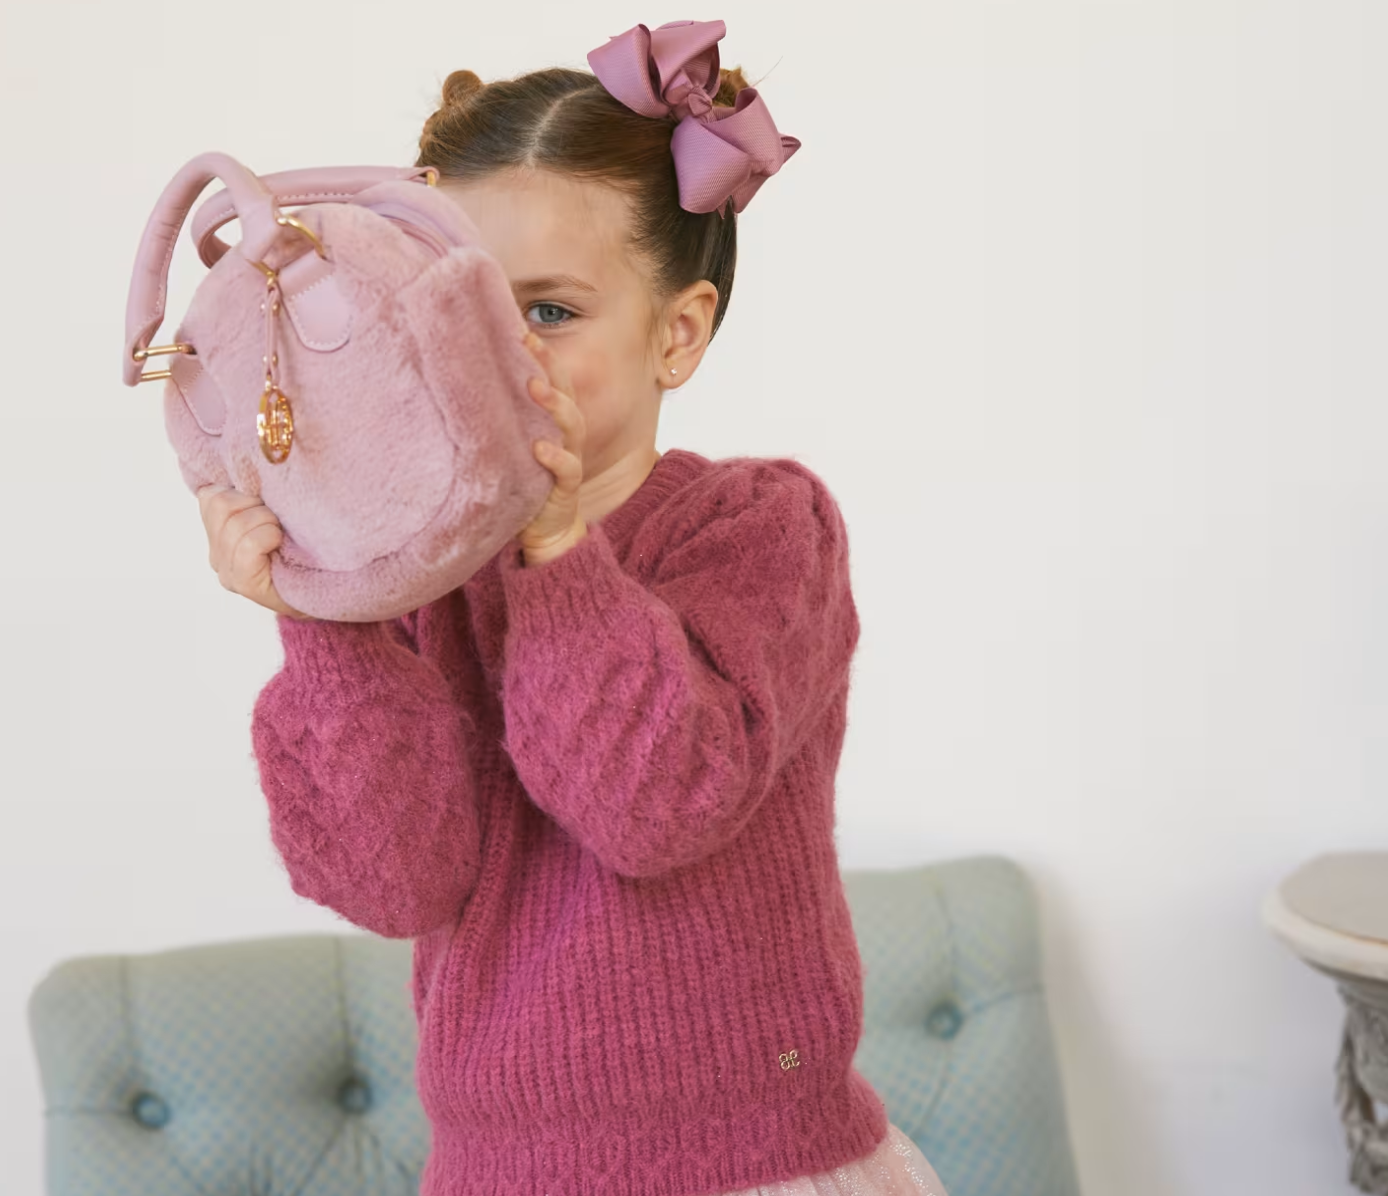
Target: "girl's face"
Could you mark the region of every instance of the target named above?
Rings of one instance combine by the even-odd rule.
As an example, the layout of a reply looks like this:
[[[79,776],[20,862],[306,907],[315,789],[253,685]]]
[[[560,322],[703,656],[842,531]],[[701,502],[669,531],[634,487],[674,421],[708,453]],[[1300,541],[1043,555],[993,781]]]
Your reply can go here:
[[[474,182],[443,181],[438,189],[458,202],[477,227],[483,244],[504,269],[526,325],[542,338],[569,373],[574,399],[585,418],[584,477],[594,477],[630,458],[646,461],[653,450],[662,389],[688,381],[707,344],[718,293],[710,282],[698,282],[657,311],[644,270],[625,247],[629,201],[612,187],[580,181],[548,171],[510,171]]]

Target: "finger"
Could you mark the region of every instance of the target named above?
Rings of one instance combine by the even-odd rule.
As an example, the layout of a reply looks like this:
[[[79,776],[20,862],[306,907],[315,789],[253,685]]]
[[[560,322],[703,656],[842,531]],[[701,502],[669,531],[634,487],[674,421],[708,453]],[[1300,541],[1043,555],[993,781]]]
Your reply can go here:
[[[250,497],[244,493],[225,483],[207,483],[198,489],[197,496],[200,503],[204,505],[220,502],[232,502],[237,496]]]
[[[229,515],[225,523],[225,534],[229,537],[239,538],[254,529],[265,524],[279,525],[279,521],[273,512],[264,503],[258,503],[233,512]]]
[[[560,434],[560,443],[555,447],[561,451],[582,453],[585,432],[584,421],[581,413],[572,399],[551,387],[544,399],[537,400],[546,408]]]
[[[284,536],[283,530],[278,523],[262,523],[246,530],[234,545],[233,560],[233,569],[243,576],[254,573],[258,559],[267,555],[282,544]]]
[[[225,567],[232,585],[228,587],[244,593],[259,576],[266,572],[264,559],[283,542],[283,531],[277,523],[263,522],[243,532],[232,546]]]
[[[215,571],[219,569],[221,553],[220,547],[225,531],[226,520],[231,512],[221,498],[230,488],[225,486],[210,484],[199,489],[197,493],[201,515],[208,540],[209,562]]]
[[[535,402],[544,407],[554,415],[563,404],[565,397],[552,382],[545,378],[533,376],[527,380],[528,391]]]
[[[210,534],[219,534],[228,518],[242,510],[262,504],[259,498],[229,486],[209,486],[199,489],[198,496],[202,516]]]
[[[573,493],[579,490],[583,477],[583,471],[581,459],[572,452],[562,450],[557,454],[556,471],[559,486],[566,493]]]
[[[582,414],[571,394],[548,381],[532,378],[530,382],[530,392],[535,401],[546,409],[564,433],[566,445],[574,437],[581,434],[583,427]]]
[[[227,487],[217,484],[210,483],[203,486],[196,492],[200,513],[204,521],[208,526],[210,531],[212,527],[220,524],[221,517],[219,512],[217,518],[213,518],[216,496],[222,493]]]
[[[276,529],[276,535],[283,535],[275,515],[262,503],[257,503],[253,506],[231,513],[218,527],[213,537],[209,559],[212,566],[229,588],[230,575],[237,571],[237,554],[246,536],[262,527],[268,526]]]
[[[263,506],[263,501],[259,496],[231,487],[226,487],[217,495],[213,495],[213,501],[225,504],[231,512],[235,512],[252,507]]]
[[[527,333],[525,343],[545,371],[546,380],[553,388],[572,394],[571,380],[566,368],[547,342],[532,331]]]
[[[583,479],[582,464],[580,458],[549,441],[540,440],[536,442],[535,453],[540,462],[554,474],[558,486],[567,493],[578,489]]]

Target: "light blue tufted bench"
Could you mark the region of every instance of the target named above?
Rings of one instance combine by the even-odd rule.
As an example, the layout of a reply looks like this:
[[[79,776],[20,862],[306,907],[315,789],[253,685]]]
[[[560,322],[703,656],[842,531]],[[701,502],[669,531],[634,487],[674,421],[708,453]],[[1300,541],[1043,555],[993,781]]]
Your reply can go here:
[[[33,989],[27,1011],[46,1104],[46,1174],[48,1196],[368,1196],[415,1196],[430,1133],[413,1087],[415,1029],[408,991],[411,943],[352,931],[201,945],[149,954],[88,956],[61,961]],[[1077,1196],[1078,1190],[1040,972],[1039,925],[1033,888],[1018,865],[1001,856],[979,856],[894,871],[843,872],[865,972],[865,1026],[854,1064],[881,1094],[891,1119],[918,1143],[953,1196]]]

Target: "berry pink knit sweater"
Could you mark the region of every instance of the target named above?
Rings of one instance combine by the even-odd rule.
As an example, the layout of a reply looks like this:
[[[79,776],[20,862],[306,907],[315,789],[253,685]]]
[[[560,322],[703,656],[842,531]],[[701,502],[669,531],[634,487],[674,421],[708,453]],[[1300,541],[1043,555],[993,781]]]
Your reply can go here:
[[[273,839],[295,892],[382,936],[414,939],[411,995],[420,1035],[415,1078],[433,1136],[420,1184],[423,1196],[692,1196],[818,1173],[871,1152],[888,1132],[886,1107],[852,1062],[862,1031],[862,968],[836,857],[834,798],[858,619],[850,588],[846,525],[823,481],[794,459],[725,458],[669,449],[634,493],[560,558],[528,568],[514,540],[462,586],[397,621],[355,624],[276,617],[286,659],[255,701],[252,736]]]

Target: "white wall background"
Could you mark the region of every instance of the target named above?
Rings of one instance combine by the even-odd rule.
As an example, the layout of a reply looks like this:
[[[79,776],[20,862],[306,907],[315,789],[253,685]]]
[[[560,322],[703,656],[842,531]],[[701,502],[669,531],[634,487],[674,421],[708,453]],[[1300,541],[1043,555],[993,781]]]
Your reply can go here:
[[[327,163],[408,163],[444,75],[465,65],[488,79],[552,63],[583,67],[585,51],[637,22],[724,17],[723,65],[743,64],[781,126],[805,144],[741,217],[742,253],[728,320],[697,378],[667,403],[658,447],[799,457],[829,481],[849,521],[863,633],[839,785],[843,866],[893,866],[983,852],[1009,853],[1036,879],[1044,903],[1046,969],[1086,1196],[1320,1196],[1352,1190],[1331,1091],[1341,1009],[1333,989],[1260,927],[1264,892],[1312,853],[1383,845],[1388,835],[1388,620],[1385,318],[1388,314],[1388,10],[1370,0],[828,4],[738,3],[709,14],[606,2],[489,6],[422,2],[0,2],[0,322],[5,380],[0,611],[0,1128],[7,1192],[41,1191],[41,1096],[23,1013],[29,990],[58,959],[344,925],[291,893],[272,849],[249,746],[250,707],[281,658],[270,612],[221,589],[207,565],[203,527],[163,434],[159,388],[119,382],[125,299],[136,243],[159,191],[190,156],[221,148],[260,172]],[[204,271],[184,233],[175,256],[170,312],[182,312]]]

